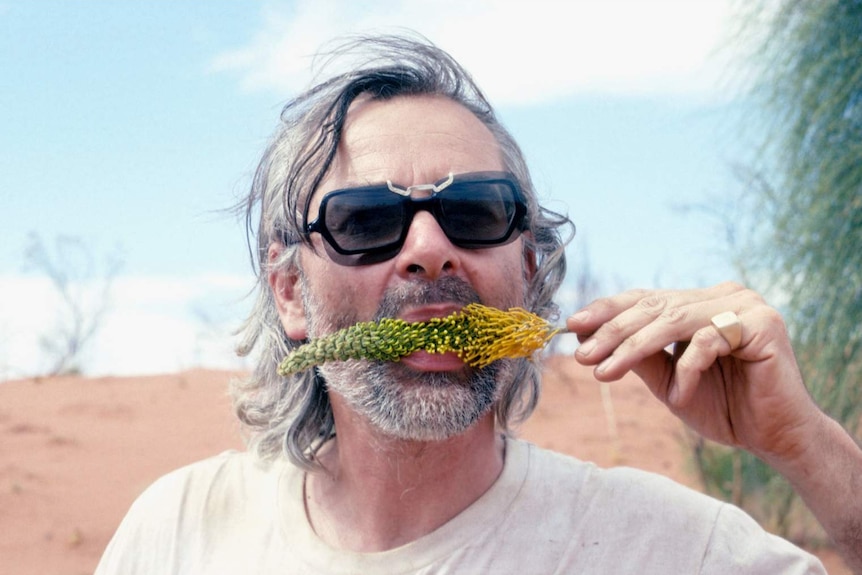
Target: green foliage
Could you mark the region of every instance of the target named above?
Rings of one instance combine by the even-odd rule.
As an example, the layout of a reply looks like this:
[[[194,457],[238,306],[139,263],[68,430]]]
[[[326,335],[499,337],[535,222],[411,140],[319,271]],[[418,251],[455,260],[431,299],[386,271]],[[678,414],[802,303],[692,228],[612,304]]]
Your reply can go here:
[[[858,432],[862,405],[862,388],[858,383],[862,358],[862,64],[862,1],[801,1],[783,2],[774,17],[770,36],[760,56],[762,75],[756,94],[762,98],[763,108],[772,121],[768,126],[769,143],[765,151],[774,163],[774,173],[765,176],[775,184],[759,187],[771,216],[772,235],[764,252],[770,254],[773,281],[788,294],[787,318],[806,377],[816,401],[854,433]]]
[[[862,409],[862,157],[862,0],[764,0],[744,6],[741,40],[753,48],[747,62],[753,65],[755,82],[751,94],[759,122],[754,124],[765,135],[759,157],[748,169],[746,202],[751,199],[759,219],[756,239],[738,260],[748,262],[747,276],[763,280],[766,291],[781,295],[781,305],[806,382],[817,404],[859,438]],[[708,489],[745,507],[752,515],[784,536],[812,540],[804,508],[787,483],[777,473],[749,454],[712,445],[695,445],[694,458]],[[802,525],[802,533],[790,532]]]

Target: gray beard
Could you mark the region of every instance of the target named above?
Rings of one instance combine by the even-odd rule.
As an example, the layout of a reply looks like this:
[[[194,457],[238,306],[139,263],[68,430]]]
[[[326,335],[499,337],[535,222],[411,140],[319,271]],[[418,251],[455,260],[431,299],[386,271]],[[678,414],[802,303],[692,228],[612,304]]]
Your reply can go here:
[[[497,398],[497,369],[494,365],[478,370],[468,370],[460,372],[416,372],[399,363],[383,362],[352,361],[331,363],[319,368],[326,381],[329,390],[340,395],[352,409],[385,434],[399,439],[419,441],[438,441],[462,434],[490,410]]]
[[[423,372],[414,370],[401,363],[360,360],[351,360],[340,362],[329,362],[317,368],[326,383],[328,390],[341,396],[349,407],[385,434],[399,439],[419,441],[437,441],[453,437],[464,432],[490,411],[498,398],[499,378],[505,374],[511,375],[510,361],[503,360],[481,369],[466,368],[457,371],[437,372]],[[461,279],[446,277],[434,283],[416,282],[385,294],[375,318],[394,317],[407,305],[419,305],[440,302],[453,302],[465,305],[479,300],[477,294]],[[342,329],[359,321],[354,317],[326,318],[319,306],[308,294],[310,290],[304,289],[306,310],[312,334],[317,335]]]

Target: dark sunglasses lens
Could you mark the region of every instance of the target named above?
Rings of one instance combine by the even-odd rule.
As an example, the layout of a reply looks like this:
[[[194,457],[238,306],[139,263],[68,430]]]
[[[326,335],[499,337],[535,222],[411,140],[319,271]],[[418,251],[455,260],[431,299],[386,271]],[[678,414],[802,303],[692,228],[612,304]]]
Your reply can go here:
[[[514,191],[509,184],[502,182],[467,182],[454,184],[451,188],[445,190],[440,194],[441,226],[451,241],[463,245],[491,245],[506,240],[514,229],[518,201]]]
[[[401,197],[385,189],[362,189],[336,193],[328,197],[324,209],[324,224],[330,238],[338,249],[346,253],[354,253],[381,248],[400,242],[405,215],[405,206]]]

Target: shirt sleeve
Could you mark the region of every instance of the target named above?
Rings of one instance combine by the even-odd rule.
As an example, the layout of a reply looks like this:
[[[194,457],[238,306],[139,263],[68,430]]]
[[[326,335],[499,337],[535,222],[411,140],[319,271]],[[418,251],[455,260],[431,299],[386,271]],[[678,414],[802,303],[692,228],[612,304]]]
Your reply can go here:
[[[785,540],[766,531],[752,518],[737,507],[727,504],[723,504],[717,517],[704,558],[701,571],[702,575],[751,574],[766,574],[779,573],[783,575],[826,575],[825,570],[819,559]]]
[[[144,491],[132,505],[108,545],[95,571],[95,575],[136,575],[153,574],[168,575],[179,572],[177,561],[177,542],[180,502],[183,496],[182,481],[180,476],[175,473],[161,478]]]

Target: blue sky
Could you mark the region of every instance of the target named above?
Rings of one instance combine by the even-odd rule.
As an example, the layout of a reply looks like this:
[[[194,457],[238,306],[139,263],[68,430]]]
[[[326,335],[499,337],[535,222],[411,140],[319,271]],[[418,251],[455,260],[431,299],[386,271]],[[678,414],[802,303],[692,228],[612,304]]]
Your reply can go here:
[[[692,287],[733,277],[711,220],[674,209],[680,205],[709,203],[738,188],[729,167],[748,155],[735,122],[727,33],[731,15],[729,1],[626,2],[480,1],[469,3],[439,0],[248,2],[168,2],[50,1],[0,2],[0,286],[5,304],[0,314],[0,378],[26,375],[44,369],[47,359],[38,341],[62,315],[48,281],[24,264],[28,234],[37,233],[48,243],[61,236],[80,238],[98,258],[117,252],[123,261],[121,275],[115,280],[103,326],[86,355],[85,371],[91,374],[161,372],[198,366],[235,367],[230,333],[250,306],[244,295],[253,285],[241,221],[223,211],[242,195],[285,101],[309,82],[310,57],[326,41],[341,34],[402,26],[418,30],[449,51],[471,70],[525,150],[544,200],[573,217],[580,231],[570,250],[573,275],[588,253],[591,268],[608,292],[630,287]]]

